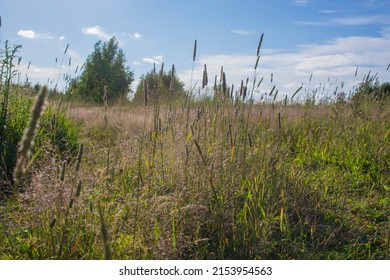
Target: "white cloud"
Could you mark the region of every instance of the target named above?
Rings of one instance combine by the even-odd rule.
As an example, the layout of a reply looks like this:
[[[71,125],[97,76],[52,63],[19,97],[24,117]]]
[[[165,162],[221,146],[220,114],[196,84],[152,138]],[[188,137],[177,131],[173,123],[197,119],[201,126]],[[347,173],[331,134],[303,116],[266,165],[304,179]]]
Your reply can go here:
[[[378,1],[376,0],[367,0],[365,1],[361,4],[365,7],[372,7],[376,5]]]
[[[142,61],[144,62],[153,64],[154,63],[159,64],[159,62],[151,58],[143,58]]]
[[[64,36],[60,36],[58,39],[61,41],[65,40],[67,38]]]
[[[238,35],[242,35],[246,36],[255,34],[253,32],[249,30],[239,29],[233,29],[235,30],[231,30],[230,32]]]
[[[390,26],[388,26],[384,28],[379,32],[381,33],[383,37],[388,38],[390,37]]]
[[[132,33],[127,33],[123,32],[122,35],[124,35],[136,40],[138,40],[144,37],[144,35],[138,32]]]
[[[65,86],[65,82],[62,78],[62,76],[58,79],[58,75],[59,71],[58,67],[48,67],[38,66],[33,63],[27,63],[22,61],[16,70],[20,72],[20,76],[21,82],[25,82],[27,80],[32,84],[40,83],[42,85],[47,84],[51,87],[54,87],[58,80],[58,87],[60,90]],[[66,62],[65,65],[62,65],[60,73],[65,73],[69,67]]]
[[[150,58],[143,58],[142,60],[143,62],[153,64],[153,63],[157,64],[161,64],[164,61],[163,56],[159,55],[157,55]]]
[[[307,26],[327,26],[325,25],[354,26],[369,25],[378,24],[390,24],[390,17],[381,15],[371,15],[371,16],[349,17],[336,18],[332,18],[320,21],[295,21],[295,25],[296,24]]]
[[[351,26],[356,25],[360,25],[381,24],[390,24],[390,18],[387,14],[386,16],[382,15],[374,15],[370,16],[352,17],[338,18],[332,19],[331,22],[332,23],[339,25]]]
[[[295,21],[294,23],[299,25],[308,26],[323,26],[330,25],[332,24],[328,21]]]
[[[133,36],[135,39],[139,39],[143,37],[143,35],[137,32],[136,31],[133,35]]]
[[[99,26],[93,26],[95,27],[90,27],[82,28],[82,32],[85,34],[90,35],[94,35],[100,38],[101,39],[108,41],[112,36],[104,31],[104,29]]]
[[[320,10],[319,13],[326,14],[331,14],[338,13],[341,11],[337,10],[328,9],[326,10]]]
[[[77,52],[72,49],[68,48],[64,60],[61,65],[61,59],[56,59],[56,62],[48,66],[38,65],[33,62],[23,61],[18,65],[16,69],[20,74],[20,81],[25,82],[27,78],[29,83],[33,84],[39,83],[42,85],[47,84],[49,87],[54,88],[55,84],[58,83],[57,88],[62,91],[66,85],[63,75],[66,74],[74,75],[76,69],[80,69],[81,65],[85,62],[85,58]],[[58,49],[59,58],[62,57],[64,49]],[[71,58],[71,63],[69,66],[69,58]]]
[[[22,37],[30,39],[34,39],[36,37],[36,33],[32,30],[20,30],[17,32],[17,36],[18,35]]]
[[[301,5],[302,6],[306,5],[311,1],[307,0],[294,0],[294,4],[297,5]]]
[[[55,38],[51,35],[47,33],[43,34],[40,34],[32,30],[19,30],[17,33],[17,35],[23,37],[23,38],[32,39],[53,39]]]
[[[215,75],[219,83],[221,66],[226,74],[228,85],[234,84],[237,91],[242,80],[249,78],[251,84],[254,76],[257,76],[257,82],[264,76],[260,89],[256,94],[258,98],[262,93],[267,92],[275,85],[279,92],[278,97],[283,98],[287,94],[291,94],[303,83],[304,90],[297,94],[302,97],[315,89],[323,95],[328,94],[332,95],[333,91],[341,89],[341,81],[344,85],[343,90],[347,93],[370,71],[374,73],[378,72],[378,77],[384,77],[389,61],[383,58],[390,58],[390,37],[376,37],[355,36],[337,38],[321,44],[310,44],[298,46],[292,50],[263,50],[256,73],[254,71],[254,65],[256,61],[256,57],[252,55],[205,55],[200,57],[195,66],[192,84],[201,84],[203,68],[206,63],[209,77],[209,86],[213,86]],[[179,78],[189,86],[191,78],[191,69],[179,73]],[[359,74],[355,77],[356,66]],[[271,84],[271,73],[274,79]],[[317,89],[321,83],[321,90]],[[313,79],[309,80],[313,73]]]

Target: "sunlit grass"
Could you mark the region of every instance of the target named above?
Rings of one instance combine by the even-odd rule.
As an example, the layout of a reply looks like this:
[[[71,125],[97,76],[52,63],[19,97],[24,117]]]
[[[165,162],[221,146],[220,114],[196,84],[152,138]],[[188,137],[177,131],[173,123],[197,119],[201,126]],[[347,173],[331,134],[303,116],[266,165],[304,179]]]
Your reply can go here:
[[[388,258],[389,235],[389,114],[388,107],[374,103],[361,109],[358,117],[348,103],[311,106],[279,106],[238,104],[217,101],[199,104],[190,110],[189,126],[186,130],[187,111],[161,103],[157,116],[153,105],[134,107],[118,106],[112,108],[68,106],[67,113],[79,127],[80,142],[86,144],[80,165],[76,155],[68,164],[61,181],[61,158],[54,157],[51,151],[44,152],[30,172],[31,178],[24,192],[2,203],[1,258],[44,259],[50,258],[81,259],[102,259],[110,252],[113,259],[202,259],[206,258],[227,259],[383,259]],[[82,182],[82,192],[77,191],[78,181]],[[104,218],[104,232],[100,229]],[[46,193],[38,195],[44,188]]]

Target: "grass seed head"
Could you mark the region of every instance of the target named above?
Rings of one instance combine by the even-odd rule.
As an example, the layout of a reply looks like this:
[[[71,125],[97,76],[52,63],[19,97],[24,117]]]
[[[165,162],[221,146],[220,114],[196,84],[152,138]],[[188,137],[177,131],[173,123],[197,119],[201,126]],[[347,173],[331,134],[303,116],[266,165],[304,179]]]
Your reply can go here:
[[[208,81],[207,67],[205,63],[204,66],[203,76],[202,83],[202,87],[203,89],[206,85],[207,87]]]
[[[43,86],[40,91],[33,107],[31,114],[31,118],[29,123],[24,132],[20,142],[19,143],[19,155],[14,171],[14,179],[18,182],[24,174],[26,170],[25,165],[31,152],[34,145],[34,139],[39,126],[39,120],[46,107],[46,97],[48,90],[47,86]]]
[[[145,78],[144,82],[144,86],[143,84],[144,88],[144,105],[147,106],[148,102],[148,90],[147,81]]]
[[[197,44],[197,40],[195,40],[194,45],[193,57],[193,61],[197,60],[196,59]]]
[[[260,52],[260,50],[262,42],[264,35],[264,33],[262,33],[260,38],[257,50],[257,56],[259,56]]]

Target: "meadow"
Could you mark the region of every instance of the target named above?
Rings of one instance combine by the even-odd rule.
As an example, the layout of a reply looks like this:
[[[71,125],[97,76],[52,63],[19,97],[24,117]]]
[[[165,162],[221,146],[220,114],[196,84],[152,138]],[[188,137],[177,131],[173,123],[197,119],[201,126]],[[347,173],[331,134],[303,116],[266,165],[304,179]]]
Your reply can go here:
[[[98,106],[50,94],[46,111],[39,119],[40,126],[35,132],[35,146],[27,156],[25,173],[17,180],[12,180],[5,170],[1,180],[0,224],[0,259],[308,259],[389,259],[390,255],[390,106],[388,98],[376,99],[366,95],[356,98],[325,103],[281,101],[254,103],[222,95],[223,86],[217,88],[214,97],[196,100],[189,98],[160,102],[158,98],[146,105],[123,102],[119,104]],[[28,122],[36,93],[32,87],[12,84],[8,92],[9,114],[8,130],[2,131],[8,142],[18,143]],[[14,165],[20,154],[14,148],[3,151],[3,165],[6,158]]]

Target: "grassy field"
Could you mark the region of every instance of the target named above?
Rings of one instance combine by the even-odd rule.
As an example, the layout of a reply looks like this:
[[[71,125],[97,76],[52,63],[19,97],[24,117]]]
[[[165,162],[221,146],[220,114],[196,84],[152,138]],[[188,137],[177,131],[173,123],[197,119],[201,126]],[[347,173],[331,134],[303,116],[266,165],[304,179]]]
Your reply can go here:
[[[0,259],[308,259],[390,259],[390,105],[388,100],[380,101],[343,102],[327,104],[250,104],[217,98],[188,103],[183,102],[142,105],[125,104],[107,107],[100,107],[52,99],[42,118],[29,168],[21,181],[0,201]],[[13,106],[31,107],[31,97],[19,88],[14,95]],[[23,127],[27,124],[26,120],[18,126]]]

